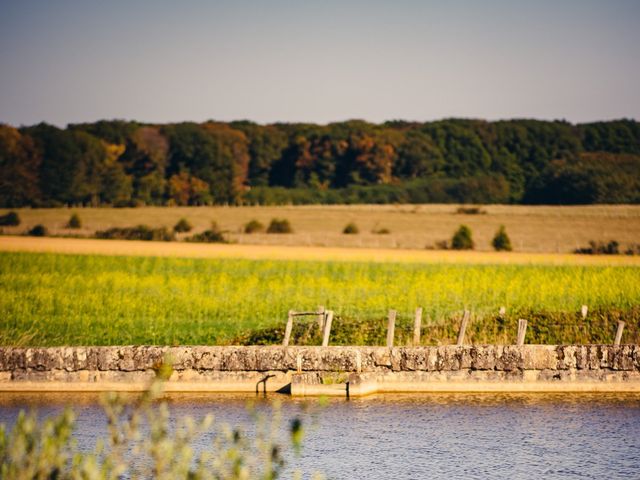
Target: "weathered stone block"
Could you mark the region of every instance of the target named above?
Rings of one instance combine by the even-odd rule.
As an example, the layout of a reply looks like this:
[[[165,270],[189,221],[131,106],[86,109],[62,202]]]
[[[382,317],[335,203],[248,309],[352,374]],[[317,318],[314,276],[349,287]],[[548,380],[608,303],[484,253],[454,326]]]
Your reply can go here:
[[[380,347],[373,349],[372,353],[373,359],[374,366],[390,367],[392,366],[391,361],[391,353],[389,348],[383,347]]]
[[[622,346],[612,347],[610,352],[612,356],[611,365],[614,370],[623,370],[628,371],[634,369],[633,353],[631,345],[620,345]]]
[[[471,364],[471,368],[474,370],[494,370],[496,366],[496,350],[495,346],[489,345],[482,345],[480,346],[475,346],[470,348]]]
[[[398,349],[401,355],[400,366],[399,370],[410,371],[424,371],[428,370],[429,354],[432,348],[428,347],[415,347],[413,348],[406,348]]]
[[[496,362],[496,370],[511,371],[523,368],[523,362],[522,351],[523,347],[519,347],[514,345],[507,345],[503,346],[498,346],[496,350],[497,357]]]
[[[522,355],[523,369],[529,370],[556,369],[558,361],[556,349],[552,346],[534,345],[526,345],[522,347]]]
[[[561,370],[567,369],[576,368],[577,363],[576,356],[576,347],[572,345],[563,345],[556,347],[557,356],[558,360],[557,368]]]

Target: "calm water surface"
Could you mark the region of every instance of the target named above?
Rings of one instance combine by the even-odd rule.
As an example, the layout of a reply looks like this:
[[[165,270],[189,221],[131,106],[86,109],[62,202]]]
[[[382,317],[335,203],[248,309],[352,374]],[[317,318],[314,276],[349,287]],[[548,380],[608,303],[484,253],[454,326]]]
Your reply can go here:
[[[258,409],[269,412],[273,398],[280,399],[283,418],[300,416],[307,427],[301,457],[289,459],[291,463],[305,474],[320,470],[330,479],[466,479],[489,478],[522,479],[540,478],[551,479],[579,478],[640,479],[640,395],[515,394],[505,395],[469,394],[438,394],[415,396],[376,396],[353,400],[332,399],[323,408],[313,400],[302,401],[278,396],[257,399]],[[12,426],[20,409],[36,408],[41,416],[59,413],[67,403],[73,405],[78,415],[76,437],[81,446],[91,449],[97,438],[105,434],[104,416],[95,395],[41,394],[0,394],[0,422]],[[246,409],[248,396],[226,395],[172,395],[167,398],[173,418],[189,415],[197,419],[212,412],[220,422],[252,428],[252,421]],[[207,448],[211,439],[203,438],[198,448]]]

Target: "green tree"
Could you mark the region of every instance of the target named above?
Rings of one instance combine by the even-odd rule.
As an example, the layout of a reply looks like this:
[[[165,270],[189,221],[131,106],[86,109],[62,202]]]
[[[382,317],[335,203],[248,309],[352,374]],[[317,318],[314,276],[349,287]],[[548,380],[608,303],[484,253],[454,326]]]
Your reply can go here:
[[[492,240],[492,245],[495,251],[512,251],[511,242],[505,228],[502,224],[494,236]]]
[[[451,248],[455,250],[470,250],[474,249],[475,245],[472,237],[472,233],[469,227],[465,225],[460,225],[460,226],[453,236],[451,242]]]

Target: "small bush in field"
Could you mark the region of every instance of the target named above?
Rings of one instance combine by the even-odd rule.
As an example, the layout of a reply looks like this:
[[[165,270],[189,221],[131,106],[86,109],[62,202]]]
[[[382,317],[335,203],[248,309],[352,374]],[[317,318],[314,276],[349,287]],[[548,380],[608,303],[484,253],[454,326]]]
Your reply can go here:
[[[228,243],[222,232],[215,221],[213,221],[210,229],[200,233],[194,235],[185,239],[185,241],[189,242],[198,243]]]
[[[28,231],[28,235],[31,236],[39,237],[43,237],[48,235],[48,230],[44,225],[40,224],[38,224]]]
[[[441,241],[436,241],[435,245],[435,249],[441,250],[445,250],[449,249],[449,242],[446,240],[439,240]]]
[[[152,241],[171,241],[175,239],[174,234],[165,227],[157,228],[151,228],[145,225],[139,225],[135,227],[116,227],[101,231],[96,231],[95,237],[101,239],[139,240]]]
[[[588,247],[582,247],[575,250],[574,249],[574,253],[582,254],[601,255],[616,255],[620,254],[620,246],[619,242],[615,240],[612,240],[605,244],[602,242],[590,241]]]
[[[185,218],[181,218],[175,225],[173,228],[174,232],[179,233],[189,232],[192,230],[192,226]]]
[[[496,233],[492,241],[492,245],[495,251],[512,251],[512,248],[510,240],[505,228],[502,224],[499,229]]]
[[[345,234],[357,234],[359,233],[359,229],[357,225],[353,222],[351,222],[345,226],[342,233]]]
[[[265,227],[262,223],[257,220],[254,219],[245,224],[244,229],[244,233],[248,234],[259,233],[265,231]]]
[[[461,225],[452,238],[451,243],[451,248],[455,250],[470,250],[474,249],[475,245],[472,238],[472,233],[469,227],[465,225]]]
[[[70,229],[79,229],[82,227],[82,223],[80,218],[78,214],[77,213],[73,213],[69,219],[66,226]]]
[[[11,211],[6,214],[1,216],[0,217],[0,226],[18,226],[21,222],[21,221],[18,214],[14,211]]]
[[[389,229],[385,227],[383,227],[381,228],[375,229],[371,232],[374,234],[378,234],[382,235],[385,234],[389,234],[391,233]]]
[[[284,234],[293,232],[290,222],[286,219],[281,219],[273,218],[270,223],[267,230],[267,233]]]
[[[476,215],[480,215],[487,214],[487,211],[479,207],[459,207],[456,211],[457,214]]]

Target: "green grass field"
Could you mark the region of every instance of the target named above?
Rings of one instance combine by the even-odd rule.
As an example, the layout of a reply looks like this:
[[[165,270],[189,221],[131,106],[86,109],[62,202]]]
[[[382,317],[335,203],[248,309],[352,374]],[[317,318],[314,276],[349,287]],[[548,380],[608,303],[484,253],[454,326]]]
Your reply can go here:
[[[148,257],[126,257],[0,252],[0,345],[221,344],[279,342],[289,309],[310,310],[321,304],[335,312],[333,343],[383,343],[388,308],[398,310],[398,344],[407,336],[414,308],[424,307],[425,343],[452,342],[462,309],[467,308],[473,312],[470,336],[473,343],[512,342],[518,317],[530,318],[530,342],[612,341],[616,318],[629,321],[625,341],[637,337],[640,299],[640,267],[421,264],[391,263],[239,260],[235,259],[191,259]],[[316,342],[299,325],[297,341]],[[591,309],[585,322],[578,313],[584,303]],[[501,305],[508,309],[505,321],[496,317]],[[554,329],[569,322],[569,329]]]

